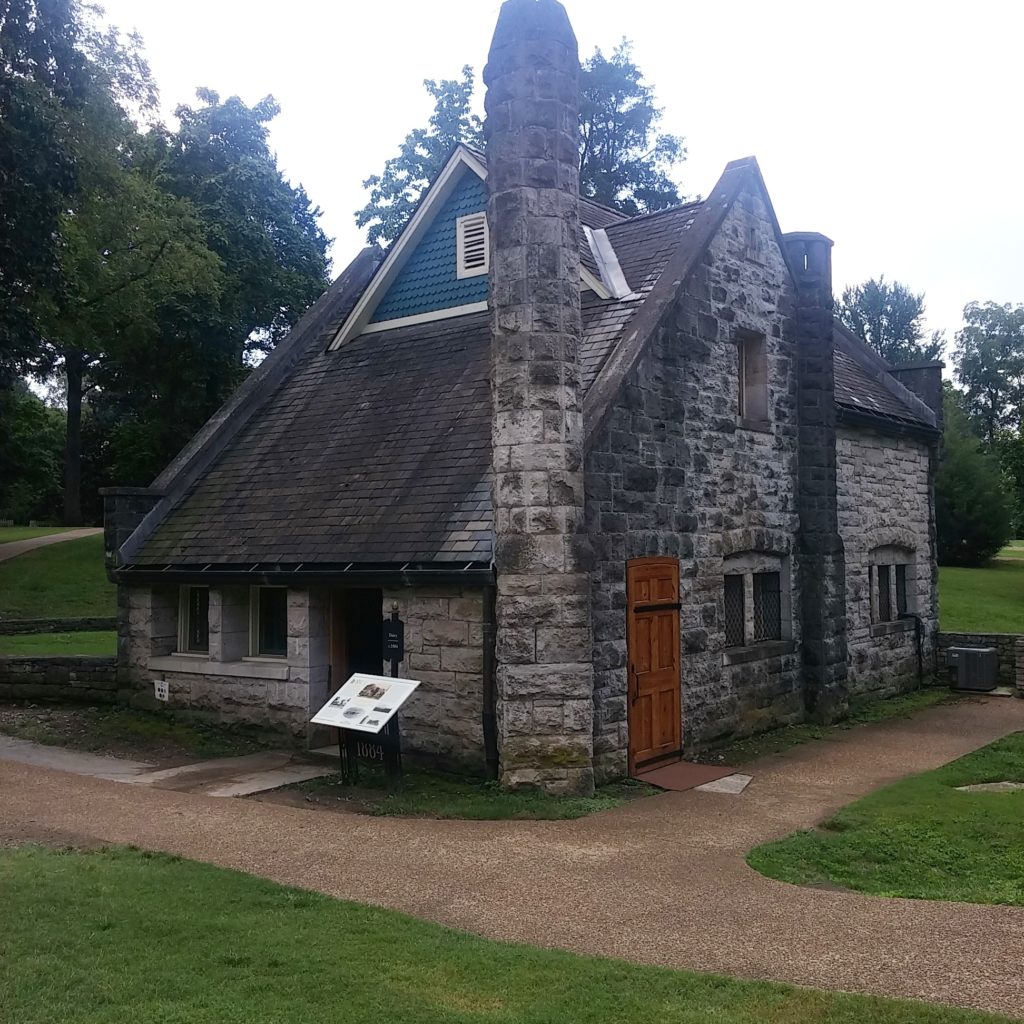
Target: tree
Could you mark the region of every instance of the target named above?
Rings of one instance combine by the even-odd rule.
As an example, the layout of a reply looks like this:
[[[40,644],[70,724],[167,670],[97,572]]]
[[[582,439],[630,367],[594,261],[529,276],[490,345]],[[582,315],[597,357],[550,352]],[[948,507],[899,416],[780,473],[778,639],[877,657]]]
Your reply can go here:
[[[422,193],[443,167],[455,146],[461,144],[483,149],[483,127],[480,118],[471,112],[474,83],[472,66],[462,67],[461,78],[440,80],[427,79],[422,83],[436,103],[427,127],[412,130],[400,146],[399,155],[387,161],[382,174],[369,176],[362,185],[371,190],[369,203],[355,214],[357,227],[367,227],[367,239],[370,244],[391,240],[398,235],[413,211]]]
[[[25,523],[32,519],[54,519],[60,515],[64,418],[60,410],[48,406],[20,380],[0,392],[0,518],[12,518],[19,523]]]
[[[632,59],[631,44],[625,40],[606,58],[599,48],[582,64],[580,83],[580,194],[630,215],[657,210],[680,202],[679,191],[669,174],[686,156],[683,138],[656,132],[661,112],[655,105],[653,91]],[[392,241],[401,231],[423,193],[458,143],[483,148],[483,125],[472,112],[473,69],[465,65],[459,79],[427,80],[423,84],[436,103],[427,128],[413,129],[401,145],[397,156],[387,161],[383,173],[366,178],[363,186],[371,190],[369,202],[355,214],[358,227],[366,227],[370,244]]]
[[[34,354],[40,338],[31,305],[40,290],[57,291],[61,285],[57,261],[60,216],[76,185],[76,164],[73,147],[73,112],[81,108],[88,83],[85,57],[76,46],[81,33],[77,3],[72,0],[0,0],[0,239],[0,387],[9,386],[26,359]]]
[[[939,358],[945,345],[945,338],[942,332],[936,330],[927,341],[922,322],[925,316],[924,295],[911,292],[908,287],[899,282],[887,282],[883,274],[877,280],[872,278],[860,285],[845,288],[835,314],[847,328],[876,350],[889,364],[898,365],[921,361],[929,361]]]
[[[974,433],[957,393],[948,385],[944,397],[944,450],[942,462],[936,478],[936,506],[938,561],[945,565],[976,566],[984,564],[1002,548],[1012,535],[1010,501],[1004,488],[1001,471],[996,459],[985,451],[980,438]]]
[[[687,156],[684,141],[680,136],[661,134],[656,131],[662,112],[655,104],[653,89],[643,81],[642,73],[633,60],[631,43],[624,39],[607,59],[599,48],[582,66],[580,124],[580,191],[583,196],[631,215],[659,210],[680,203],[678,188],[668,175]]]
[[[992,445],[1001,429],[1019,434],[1024,424],[1024,305],[972,302],[964,308],[965,326],[957,332],[954,359],[957,376],[964,389],[967,411],[978,425],[985,440]]]

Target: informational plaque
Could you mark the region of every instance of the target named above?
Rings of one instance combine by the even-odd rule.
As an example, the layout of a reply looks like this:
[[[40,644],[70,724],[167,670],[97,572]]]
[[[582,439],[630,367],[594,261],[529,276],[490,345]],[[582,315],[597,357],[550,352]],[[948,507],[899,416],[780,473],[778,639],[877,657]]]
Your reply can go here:
[[[343,685],[313,717],[311,721],[315,724],[374,734],[380,733],[418,686],[420,681],[408,679],[356,673]]]

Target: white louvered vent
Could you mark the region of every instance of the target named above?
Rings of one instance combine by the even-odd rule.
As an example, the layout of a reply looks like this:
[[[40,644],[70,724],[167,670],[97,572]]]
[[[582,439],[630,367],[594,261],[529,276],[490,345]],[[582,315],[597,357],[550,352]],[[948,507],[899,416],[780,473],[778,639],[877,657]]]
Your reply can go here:
[[[464,278],[486,274],[489,268],[489,246],[486,213],[480,212],[458,218],[456,222],[457,248],[457,278]]]

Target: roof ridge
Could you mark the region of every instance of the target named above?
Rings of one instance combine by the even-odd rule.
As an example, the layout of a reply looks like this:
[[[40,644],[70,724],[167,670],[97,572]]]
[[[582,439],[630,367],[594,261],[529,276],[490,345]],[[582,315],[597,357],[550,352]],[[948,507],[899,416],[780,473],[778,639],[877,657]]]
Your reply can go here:
[[[704,203],[705,199],[697,199],[667,207],[660,210],[637,214],[626,218],[614,225],[609,225],[616,227],[620,225],[657,217],[666,214],[673,213],[677,213],[688,208],[700,208]]]

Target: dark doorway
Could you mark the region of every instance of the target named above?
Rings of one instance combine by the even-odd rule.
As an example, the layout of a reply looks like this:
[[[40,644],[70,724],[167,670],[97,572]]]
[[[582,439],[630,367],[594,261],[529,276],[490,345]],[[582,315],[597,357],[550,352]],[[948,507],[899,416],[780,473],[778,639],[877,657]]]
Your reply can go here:
[[[382,650],[383,595],[380,589],[347,589],[334,591],[332,595],[331,642],[331,688],[334,692],[354,673],[359,672],[377,675],[382,674],[383,657]]]

